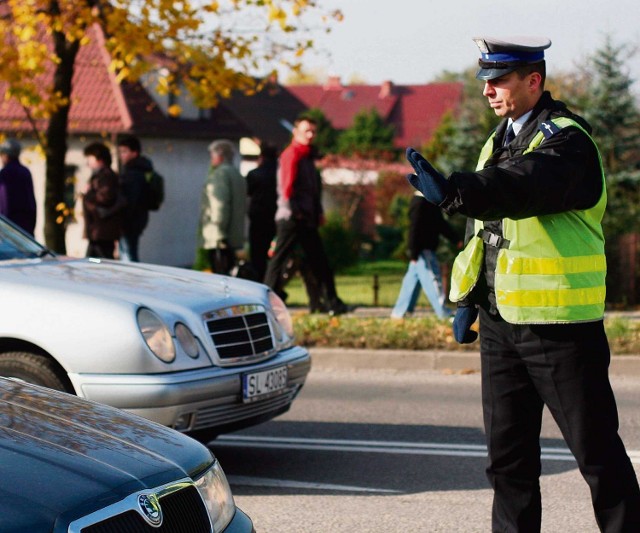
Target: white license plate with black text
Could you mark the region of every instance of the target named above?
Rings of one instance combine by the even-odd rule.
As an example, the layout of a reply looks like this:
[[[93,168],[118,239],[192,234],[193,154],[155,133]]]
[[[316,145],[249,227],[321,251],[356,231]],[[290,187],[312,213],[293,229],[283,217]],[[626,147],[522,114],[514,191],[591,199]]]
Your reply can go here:
[[[257,400],[261,397],[272,394],[285,389],[287,385],[288,371],[287,367],[283,366],[259,372],[243,374],[243,400],[246,402]]]

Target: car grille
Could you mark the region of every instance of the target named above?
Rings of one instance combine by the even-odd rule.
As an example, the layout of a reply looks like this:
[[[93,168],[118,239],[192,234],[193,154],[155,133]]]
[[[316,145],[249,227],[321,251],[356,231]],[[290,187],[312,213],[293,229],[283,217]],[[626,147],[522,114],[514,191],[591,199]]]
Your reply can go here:
[[[234,307],[208,313],[205,317],[207,327],[214,345],[220,358],[225,360],[250,358],[255,356],[267,354],[275,347],[267,315],[263,308],[259,306],[234,306]]]
[[[196,488],[192,484],[178,490],[167,491],[166,495],[158,494],[163,517],[162,525],[155,527],[146,522],[138,511],[130,508],[128,510],[118,509],[117,514],[103,518],[99,518],[99,521],[83,527],[78,530],[82,533],[211,533],[211,524],[203,502]]]
[[[273,397],[251,403],[227,405],[199,409],[196,414],[195,424],[192,430],[199,430],[221,425],[234,423],[246,419],[261,416],[284,408],[291,404],[301,385],[294,385],[281,393]]]

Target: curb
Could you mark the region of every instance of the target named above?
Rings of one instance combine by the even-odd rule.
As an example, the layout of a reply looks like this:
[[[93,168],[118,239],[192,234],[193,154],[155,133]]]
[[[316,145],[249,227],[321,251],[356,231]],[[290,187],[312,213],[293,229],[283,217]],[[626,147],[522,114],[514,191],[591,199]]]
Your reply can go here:
[[[369,370],[410,371],[427,370],[458,373],[471,373],[480,371],[480,356],[478,351],[436,351],[386,350],[312,347],[308,349],[312,357],[312,367],[321,370],[339,370],[346,371]],[[609,369],[609,375],[640,376],[640,355],[631,355],[617,356],[613,355]]]

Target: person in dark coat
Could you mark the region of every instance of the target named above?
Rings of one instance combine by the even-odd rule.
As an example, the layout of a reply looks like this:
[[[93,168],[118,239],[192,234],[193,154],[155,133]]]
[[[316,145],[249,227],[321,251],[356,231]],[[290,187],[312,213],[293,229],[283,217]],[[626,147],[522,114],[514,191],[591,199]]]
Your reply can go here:
[[[266,272],[269,247],[276,233],[275,213],[277,205],[277,150],[274,146],[263,143],[258,161],[258,166],[247,173],[247,193],[249,201],[248,213],[249,223],[249,246],[251,265],[258,280],[263,280]]]
[[[92,257],[114,259],[115,245],[122,233],[122,222],[126,203],[120,192],[119,176],[111,169],[112,158],[109,149],[103,144],[98,141],[85,147],[84,154],[88,165],[92,172],[87,190],[83,197],[84,233],[89,242],[86,253],[86,257]]]
[[[453,264],[450,299],[458,304],[452,334],[459,343],[473,343],[479,334],[471,327],[479,315],[482,399],[489,458],[486,473],[493,489],[492,531],[540,532],[542,516],[540,434],[544,407],[553,415],[589,488],[596,520],[601,532],[640,532],[640,486],[620,435],[616,402],[609,379],[610,350],[604,325],[606,262],[602,220],[606,205],[606,182],[603,166],[589,124],[544,90],[546,71],[543,51],[551,45],[550,39],[536,37],[505,39],[479,37],[474,40],[482,53],[476,77],[484,82],[483,94],[501,122],[484,145],[475,171],[453,172],[447,179],[414,149],[407,149],[407,157],[416,172],[407,178],[428,200],[450,214],[458,212],[469,217],[466,245]]]
[[[139,139],[131,134],[118,140],[118,155],[121,166],[120,175],[121,190],[127,203],[123,218],[122,236],[119,240],[119,259],[126,261],[139,262],[139,240],[148,223],[149,217],[149,212],[144,202],[144,192],[146,184],[146,175],[154,169],[151,160],[141,155],[142,146]]]
[[[28,168],[21,164],[19,158],[21,151],[21,145],[17,140],[10,138],[0,144],[0,159],[4,167],[0,171],[0,213],[33,236],[36,222],[36,204],[32,176]]]

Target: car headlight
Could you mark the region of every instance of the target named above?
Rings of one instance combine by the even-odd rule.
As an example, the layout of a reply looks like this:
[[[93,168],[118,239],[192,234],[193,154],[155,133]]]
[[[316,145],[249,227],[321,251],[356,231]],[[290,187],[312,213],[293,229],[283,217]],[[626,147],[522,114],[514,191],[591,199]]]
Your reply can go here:
[[[159,316],[151,310],[144,308],[138,310],[137,316],[138,326],[150,350],[161,360],[166,363],[172,362],[176,356],[175,348],[171,334],[168,328]]]
[[[275,318],[278,324],[289,338],[289,339],[293,338],[294,333],[293,328],[293,322],[285,304],[279,296],[273,292],[269,290],[269,301]]]
[[[199,492],[204,501],[212,523],[214,533],[217,533],[224,530],[231,520],[235,512],[235,503],[225,475],[217,460],[212,467],[201,477],[194,481]]]
[[[181,323],[177,323],[174,328],[176,337],[178,341],[187,355],[194,359],[199,356],[199,344],[193,333],[191,331],[187,326]]]

